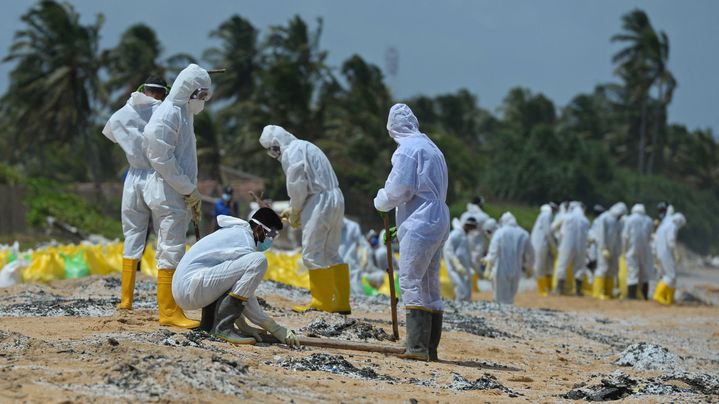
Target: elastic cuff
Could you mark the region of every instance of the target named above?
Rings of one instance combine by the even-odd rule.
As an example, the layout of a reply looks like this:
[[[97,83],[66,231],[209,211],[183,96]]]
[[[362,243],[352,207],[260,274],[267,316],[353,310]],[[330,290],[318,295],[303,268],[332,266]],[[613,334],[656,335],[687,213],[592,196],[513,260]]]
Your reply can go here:
[[[244,302],[245,302],[249,299],[247,297],[241,296],[232,292],[231,292],[227,294],[229,295],[229,296]]]

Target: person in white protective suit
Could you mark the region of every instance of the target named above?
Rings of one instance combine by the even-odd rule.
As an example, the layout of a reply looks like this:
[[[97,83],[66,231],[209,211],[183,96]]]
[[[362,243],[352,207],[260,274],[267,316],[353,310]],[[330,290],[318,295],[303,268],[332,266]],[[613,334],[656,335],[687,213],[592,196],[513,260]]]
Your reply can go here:
[[[383,271],[383,273],[387,273],[388,267],[387,250],[386,245],[381,241],[385,240],[385,230],[381,230],[375,244],[371,244],[373,248],[373,253],[374,263],[376,267]],[[399,264],[394,254],[392,257],[392,263],[395,275],[397,278],[399,269]],[[383,276],[381,281],[376,288],[379,288],[384,282],[385,277]],[[377,280],[373,278],[367,280]],[[394,247],[392,251],[396,251]]]
[[[555,290],[555,294],[564,294],[566,291],[565,286],[568,270],[568,268],[572,268],[575,272],[585,266],[586,260],[587,241],[589,228],[589,222],[584,213],[581,203],[577,202],[571,202],[568,211],[563,216],[561,224],[561,231],[556,271],[557,284]]]
[[[103,129],[102,133],[113,142],[119,144],[125,153],[129,166],[123,187],[121,207],[121,219],[124,237],[121,282],[121,300],[117,307],[118,309],[131,310],[133,301],[135,278],[144,251],[151,213],[143,192],[147,179],[153,172],[143,146],[143,132],[154,111],[166,96],[168,90],[165,80],[156,76],[150,76],[141,87],[142,91],[133,92],[125,105],[111,116]]]
[[[484,223],[490,216],[482,210],[484,199],[481,197],[475,197],[472,202],[467,204],[467,210],[460,217],[460,223],[464,223],[465,219],[471,216],[476,220],[478,230],[470,232],[467,236],[471,258],[471,262],[472,268],[478,276],[481,276],[482,265],[481,264],[482,259],[486,253],[488,246],[481,230]]]
[[[501,216],[499,228],[492,237],[486,259],[487,265],[491,268],[493,284],[493,297],[495,302],[503,304],[513,304],[518,289],[521,273],[531,274],[534,257],[533,251],[528,232],[518,225],[514,216],[510,212],[506,212]]]
[[[155,171],[148,179],[144,191],[147,203],[152,212],[152,218],[158,236],[156,256],[158,271],[157,297],[159,308],[160,324],[189,328],[196,328],[200,322],[188,319],[174,301],[171,291],[173,274],[186,249],[186,234],[191,216],[199,224],[201,197],[197,189],[197,162],[196,141],[193,125],[193,117],[203,110],[205,101],[209,99],[211,82],[210,77],[206,70],[193,63],[180,72],[173,84],[168,96],[153,114],[145,129],[147,155],[151,165]]]
[[[202,316],[200,328],[215,336],[234,344],[252,344],[262,341],[259,330],[248,325],[245,318],[258,325],[284,343],[296,346],[300,344],[294,332],[279,325],[262,310],[255,295],[255,291],[265,274],[268,263],[263,251],[269,249],[275,236],[283,227],[281,219],[272,209],[263,207],[255,213],[249,223],[236,217],[221,215],[217,216],[218,230],[195,243],[180,261],[173,280],[172,291],[175,301],[183,310],[193,310],[202,309]]]
[[[622,228],[621,219],[627,212],[627,206],[622,202],[618,202],[612,206],[609,210],[603,212],[597,217],[592,225],[592,238],[596,246],[597,256],[597,266],[595,271],[592,294],[596,299],[611,299],[614,288],[614,280],[618,273],[619,265],[619,258],[622,253]]]
[[[369,254],[373,254],[373,250],[369,243],[362,233],[359,223],[344,217],[343,222],[341,241],[339,251],[341,259],[349,266],[351,291],[353,296],[365,296],[363,284],[363,278],[369,277],[368,281],[370,285],[375,284],[381,284],[384,277],[384,273],[374,267],[369,258]]]
[[[421,360],[437,360],[437,350],[441,337],[443,314],[443,306],[440,293],[440,269],[441,249],[448,235],[450,225],[449,209],[446,203],[448,172],[444,155],[428,136],[420,132],[418,120],[406,104],[395,104],[390,110],[387,125],[388,133],[398,145],[392,156],[392,169],[383,188],[379,190],[374,200],[374,206],[380,213],[396,209],[397,236],[400,248],[399,281],[406,312],[406,339],[405,358]]]
[[[557,249],[551,227],[553,211],[551,205],[545,204],[540,207],[540,212],[533,226],[530,239],[534,253],[534,264],[533,268],[539,294],[543,296],[547,296],[551,289],[551,280],[555,256]]]
[[[350,290],[349,269],[347,264],[343,263],[339,253],[345,205],[335,172],[325,154],[315,145],[307,141],[298,139],[280,126],[268,125],[263,129],[259,142],[271,157],[279,159],[286,177],[287,192],[290,198],[290,207],[281,215],[287,218],[293,228],[302,227],[302,256],[305,267],[309,270],[311,301],[307,306],[294,307],[295,311],[304,311],[312,308],[324,311],[348,314],[351,310],[349,300]]]
[[[627,296],[630,299],[637,299],[638,286],[641,285],[642,295],[644,299],[648,299],[649,287],[649,280],[653,278],[654,273],[653,266],[653,258],[651,245],[651,241],[653,226],[653,221],[646,213],[644,205],[638,203],[632,207],[631,214],[624,221],[622,229],[621,239],[627,267],[627,287],[628,291]]]
[[[686,224],[686,220],[683,214],[679,213],[674,213],[663,219],[656,233],[655,242],[656,258],[658,265],[658,276],[660,280],[656,287],[653,299],[661,304],[670,305],[674,303],[674,294],[676,287],[677,269],[677,265],[681,258],[679,254],[677,243],[677,236],[679,229]]]
[[[446,270],[454,286],[455,300],[463,301],[467,301],[471,300],[472,285],[472,259],[469,241],[469,234],[477,232],[477,220],[472,216],[467,216],[463,215],[460,226],[453,229],[444,245],[443,250]]]

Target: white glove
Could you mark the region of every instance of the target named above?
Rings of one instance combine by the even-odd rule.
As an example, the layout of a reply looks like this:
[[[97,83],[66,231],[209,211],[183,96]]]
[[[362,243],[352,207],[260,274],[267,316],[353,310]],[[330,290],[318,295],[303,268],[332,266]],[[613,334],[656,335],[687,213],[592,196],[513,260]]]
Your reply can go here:
[[[293,228],[299,228],[301,224],[301,211],[297,211],[291,207],[289,207],[283,211],[280,215],[281,218],[285,218],[291,226]]]
[[[251,336],[258,342],[262,342],[261,335],[262,330],[249,326],[246,321],[244,316],[242,314],[235,322],[236,327],[239,329],[242,334]]]
[[[191,194],[184,196],[184,200],[187,207],[190,211],[192,215],[193,219],[196,223],[199,223],[201,215],[201,204],[202,200],[199,192],[196,187]]]
[[[279,325],[273,319],[269,318],[259,325],[275,337],[281,342],[290,346],[299,347],[300,345],[299,339],[293,331]]]
[[[607,249],[603,249],[602,252],[603,258],[606,260],[610,260],[611,256],[611,254],[609,250]]]

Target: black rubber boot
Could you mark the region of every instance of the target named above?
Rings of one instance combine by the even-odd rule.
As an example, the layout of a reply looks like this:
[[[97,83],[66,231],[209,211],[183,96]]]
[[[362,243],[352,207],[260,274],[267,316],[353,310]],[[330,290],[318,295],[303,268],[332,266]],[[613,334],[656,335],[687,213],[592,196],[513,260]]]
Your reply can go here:
[[[584,295],[582,289],[582,280],[576,280],[575,278],[575,292],[576,296],[582,296]]]
[[[215,313],[217,304],[217,300],[202,308],[202,314],[200,324],[200,329],[207,332],[211,332],[215,321]]]
[[[254,338],[241,335],[234,325],[235,321],[240,317],[244,308],[244,302],[226,293],[217,300],[214,321],[211,334],[233,344],[253,344],[256,342]]]
[[[632,285],[628,285],[627,290],[628,290],[627,294],[627,298],[631,300],[636,300],[637,298],[637,293],[638,285],[636,284]]]
[[[406,322],[405,353],[398,356],[407,359],[411,359],[425,361],[429,361],[429,345],[431,330],[431,313],[423,310],[415,309],[408,309],[406,312]]]
[[[443,312],[438,312],[431,314],[431,323],[429,345],[428,353],[430,361],[438,361],[438,357],[437,350],[441,339],[443,318]]]
[[[554,295],[564,295],[564,290],[565,280],[561,279],[557,281],[557,285],[554,291],[553,292]]]
[[[642,298],[645,300],[649,300],[649,283],[647,282],[645,282],[641,284],[641,286]]]

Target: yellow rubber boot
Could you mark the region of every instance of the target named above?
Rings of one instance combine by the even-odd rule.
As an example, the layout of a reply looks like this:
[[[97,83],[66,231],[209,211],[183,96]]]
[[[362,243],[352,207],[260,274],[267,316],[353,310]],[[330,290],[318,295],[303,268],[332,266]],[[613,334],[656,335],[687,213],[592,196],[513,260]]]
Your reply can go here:
[[[297,312],[304,312],[308,310],[313,309],[330,312],[332,307],[331,301],[334,294],[334,273],[331,266],[327,268],[311,269],[309,271],[311,300],[309,304],[304,306],[296,306],[292,309]]]
[[[610,276],[606,277],[605,285],[604,294],[606,297],[606,299],[610,299],[614,298],[614,289],[615,285],[614,278],[613,276]]]
[[[666,289],[665,296],[666,304],[668,305],[672,305],[674,304],[674,300],[675,288],[674,288],[667,286]]]
[[[335,290],[333,302],[332,312],[343,314],[351,314],[350,299],[350,277],[348,264],[343,263],[329,267],[333,272]]]
[[[199,321],[188,319],[185,315],[181,308],[177,306],[172,294],[172,280],[175,270],[173,269],[158,269],[157,292],[157,299],[159,311],[159,320],[161,325],[169,326],[173,326],[190,329],[199,327],[200,323]]]
[[[537,285],[538,293],[542,296],[548,296],[549,294],[550,285],[551,281],[551,277],[543,276],[538,276],[536,282],[537,280]]]
[[[593,288],[593,292],[592,294],[594,298],[602,300],[606,299],[605,291],[606,287],[607,277],[602,276],[598,276],[594,278]]]
[[[662,281],[660,281],[657,285],[655,289],[655,292],[653,296],[653,300],[659,303],[663,304],[667,304],[666,301],[665,295],[667,287],[667,285]]]
[[[122,262],[121,285],[121,301],[117,306],[117,310],[132,310],[133,297],[134,293],[134,288],[137,268],[140,262],[140,260],[123,258]]]

